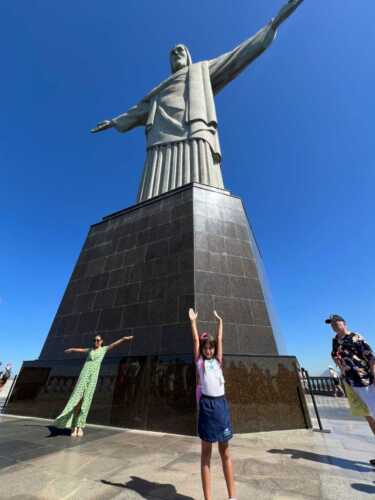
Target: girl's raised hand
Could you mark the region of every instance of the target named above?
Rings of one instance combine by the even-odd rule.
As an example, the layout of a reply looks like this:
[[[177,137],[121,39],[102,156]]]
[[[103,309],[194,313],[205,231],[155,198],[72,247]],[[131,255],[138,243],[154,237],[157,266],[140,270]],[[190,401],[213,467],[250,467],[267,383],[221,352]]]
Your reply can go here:
[[[218,321],[222,321],[222,319],[218,314],[216,310],[214,310],[213,313],[214,315]]]
[[[195,309],[190,308],[189,311],[189,317],[191,321],[195,321],[197,319],[198,315],[198,313],[193,310]]]

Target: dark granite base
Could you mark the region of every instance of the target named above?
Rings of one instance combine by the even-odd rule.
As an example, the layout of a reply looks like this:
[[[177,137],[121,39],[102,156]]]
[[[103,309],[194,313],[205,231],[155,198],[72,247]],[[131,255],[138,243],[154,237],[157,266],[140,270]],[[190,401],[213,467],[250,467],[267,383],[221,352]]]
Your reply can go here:
[[[17,414],[53,418],[61,411],[73,387],[83,361],[80,354],[65,354],[64,349],[71,347],[91,347],[93,336],[100,333],[106,345],[125,335],[133,335],[135,339],[108,353],[104,361],[90,417],[91,422],[144,429],[195,434],[195,369],[191,361],[192,342],[188,312],[190,306],[199,311],[199,330],[215,333],[214,308],[224,317],[224,347],[228,396],[231,402],[234,425],[237,432],[260,430],[297,428],[306,426],[303,395],[298,392],[299,383],[295,368],[296,358],[279,357],[273,328],[270,320],[259,258],[254,238],[241,200],[226,191],[195,184],[190,184],[111,215],[91,227],[44,345],[38,361],[25,363],[7,411]]]
[[[225,191],[194,184],[190,184],[179,189],[109,216],[91,227],[41,353],[40,359],[71,359],[72,355],[64,355],[64,349],[75,346],[91,346],[94,334],[101,334],[107,344],[123,335],[135,335],[132,344],[124,344],[109,356],[128,355],[172,355],[189,352],[191,348],[190,326],[187,315],[189,307],[195,307],[199,312],[200,330],[215,332],[214,309],[223,315],[225,323],[224,348],[226,352],[277,355],[278,351],[268,313],[261,275],[256,257],[257,251],[241,200]]]
[[[195,369],[190,355],[181,356],[139,356],[119,358],[108,358],[104,360],[88,421],[90,423],[191,435],[196,433]],[[292,357],[242,356],[227,355],[225,359],[224,375],[226,380],[227,396],[230,403],[234,430],[238,433],[273,430],[304,428],[311,426],[296,368],[296,359]],[[49,363],[45,361],[25,362],[6,411],[11,414],[54,418],[60,413],[71,393],[82,365],[79,361]]]

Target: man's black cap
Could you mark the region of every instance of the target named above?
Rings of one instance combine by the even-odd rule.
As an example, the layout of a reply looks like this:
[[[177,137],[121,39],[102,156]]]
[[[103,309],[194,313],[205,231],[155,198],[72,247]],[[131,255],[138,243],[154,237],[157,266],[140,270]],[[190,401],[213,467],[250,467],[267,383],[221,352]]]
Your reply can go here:
[[[339,315],[335,314],[331,314],[325,321],[325,323],[330,324],[334,323],[338,321],[342,321],[345,322],[344,318]]]

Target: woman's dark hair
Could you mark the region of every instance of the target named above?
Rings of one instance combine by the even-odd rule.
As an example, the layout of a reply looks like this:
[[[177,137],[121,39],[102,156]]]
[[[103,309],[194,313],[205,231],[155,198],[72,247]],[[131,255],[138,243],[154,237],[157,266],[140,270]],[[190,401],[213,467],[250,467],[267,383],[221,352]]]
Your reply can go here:
[[[95,336],[94,334],[93,341],[95,344],[95,339],[98,337],[100,337],[101,341],[101,346],[103,346],[104,340],[102,335],[100,334],[96,334]]]
[[[199,346],[199,353],[202,358],[205,358],[203,351],[205,345],[207,344],[214,349],[215,353],[213,354],[216,355],[217,347],[217,343],[216,339],[212,336],[207,334],[201,336]]]

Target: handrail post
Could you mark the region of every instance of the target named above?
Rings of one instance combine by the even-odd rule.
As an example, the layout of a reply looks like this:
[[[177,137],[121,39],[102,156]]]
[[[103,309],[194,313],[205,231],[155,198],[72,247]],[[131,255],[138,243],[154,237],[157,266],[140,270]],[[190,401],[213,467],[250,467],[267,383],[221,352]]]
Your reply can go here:
[[[306,378],[309,390],[312,400],[319,427],[319,429],[312,429],[316,432],[329,433],[332,431],[323,428],[320,417],[318,409],[312,387],[310,378],[308,373],[306,369],[302,368],[301,369],[301,370],[305,377]]]

